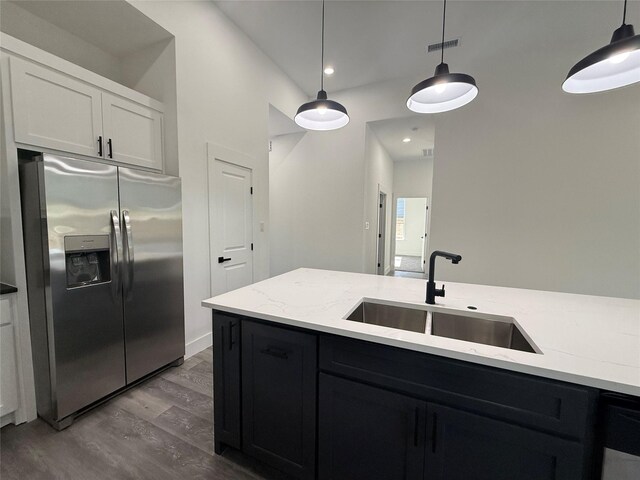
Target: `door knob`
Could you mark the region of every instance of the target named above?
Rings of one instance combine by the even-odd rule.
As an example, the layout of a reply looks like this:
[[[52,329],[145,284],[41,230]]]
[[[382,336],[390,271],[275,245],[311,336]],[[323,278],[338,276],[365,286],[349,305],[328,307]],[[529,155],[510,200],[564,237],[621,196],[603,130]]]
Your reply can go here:
[[[218,258],[218,263],[223,263],[227,261],[229,261],[232,259],[230,258],[225,258],[221,256],[219,257]]]

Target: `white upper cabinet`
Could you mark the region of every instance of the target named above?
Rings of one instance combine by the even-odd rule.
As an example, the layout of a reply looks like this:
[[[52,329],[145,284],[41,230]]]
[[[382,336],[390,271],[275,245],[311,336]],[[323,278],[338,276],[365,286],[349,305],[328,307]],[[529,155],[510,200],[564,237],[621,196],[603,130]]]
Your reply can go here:
[[[100,90],[67,76],[38,65],[13,57],[10,62],[15,141],[21,143],[90,156],[98,156],[99,150],[98,142],[102,132],[101,94]]]
[[[107,158],[120,162],[159,170],[163,169],[162,134],[162,116],[159,112],[126,99],[105,93],[102,98],[103,124]]]
[[[163,117],[160,110],[106,91],[83,81],[37,64],[15,57],[10,57],[11,84],[15,138],[16,143],[45,148],[161,171],[163,170]],[[148,99],[151,106],[159,103]],[[135,98],[142,98],[139,93]]]

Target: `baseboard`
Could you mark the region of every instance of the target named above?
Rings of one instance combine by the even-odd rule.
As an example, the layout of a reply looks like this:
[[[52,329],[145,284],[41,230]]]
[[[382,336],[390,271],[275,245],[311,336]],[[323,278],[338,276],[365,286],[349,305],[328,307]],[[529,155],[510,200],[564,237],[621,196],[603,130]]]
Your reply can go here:
[[[0,428],[5,426],[11,423],[15,424],[19,424],[16,422],[14,413],[13,412],[5,415],[0,418]]]
[[[190,357],[211,346],[212,344],[212,333],[210,332],[198,338],[187,343],[185,347],[185,359]]]

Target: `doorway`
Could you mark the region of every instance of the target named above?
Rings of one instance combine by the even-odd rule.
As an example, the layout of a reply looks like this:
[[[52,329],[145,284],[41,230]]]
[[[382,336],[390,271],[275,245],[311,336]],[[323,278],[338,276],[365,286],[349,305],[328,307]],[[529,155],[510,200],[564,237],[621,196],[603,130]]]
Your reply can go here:
[[[387,194],[381,191],[379,193],[379,207],[377,241],[377,269],[376,271],[378,275],[385,275],[385,266],[386,260],[385,256],[386,246],[386,228]]]
[[[394,271],[399,272],[424,273],[428,246],[427,232],[428,228],[428,197],[397,197],[395,208],[395,234]]]
[[[213,296],[248,285],[253,283],[253,245],[252,170],[248,167],[232,163],[226,160],[233,160],[233,155],[210,158],[208,167],[209,193],[209,226],[211,282],[211,295]]]

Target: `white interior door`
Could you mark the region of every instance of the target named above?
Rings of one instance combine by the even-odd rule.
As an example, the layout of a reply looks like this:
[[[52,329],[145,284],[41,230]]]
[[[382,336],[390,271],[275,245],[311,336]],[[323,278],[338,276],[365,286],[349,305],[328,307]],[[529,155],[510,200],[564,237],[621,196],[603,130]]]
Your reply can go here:
[[[252,187],[252,170],[216,158],[209,166],[210,257],[211,261],[211,277],[212,295],[216,295],[245,286],[253,282],[253,250]]]

